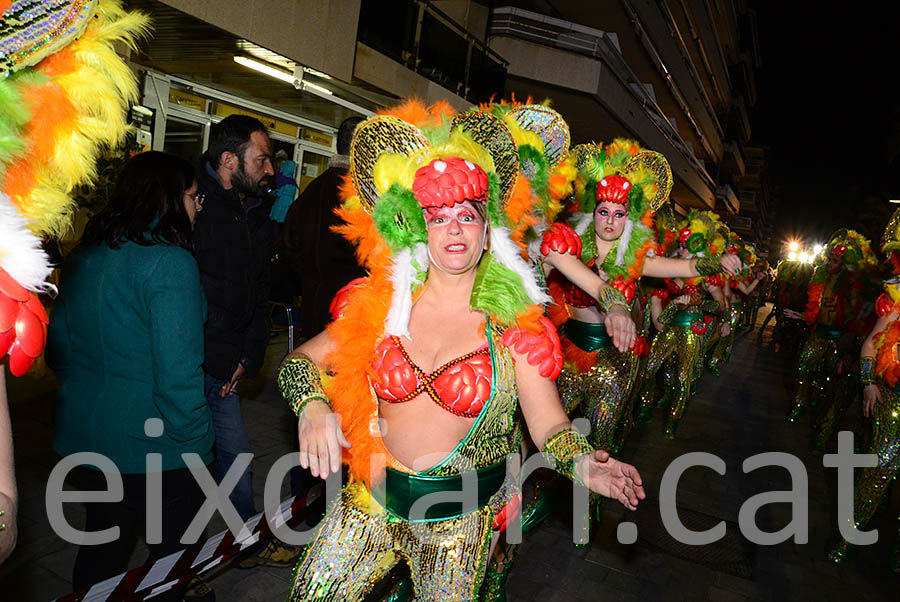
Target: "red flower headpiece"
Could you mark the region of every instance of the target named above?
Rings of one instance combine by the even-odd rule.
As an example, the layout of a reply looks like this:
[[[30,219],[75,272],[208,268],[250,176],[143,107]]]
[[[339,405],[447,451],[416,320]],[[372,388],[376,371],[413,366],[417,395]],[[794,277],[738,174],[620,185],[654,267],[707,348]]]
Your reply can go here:
[[[451,206],[464,201],[485,202],[488,188],[488,176],[482,168],[466,160],[456,157],[449,157],[433,160],[427,165],[418,169],[415,174],[413,184],[413,192],[420,205],[425,209]]]
[[[620,175],[612,175],[602,178],[597,185],[597,202],[611,202],[623,205],[628,205],[628,194],[631,189],[631,182],[626,178]]]

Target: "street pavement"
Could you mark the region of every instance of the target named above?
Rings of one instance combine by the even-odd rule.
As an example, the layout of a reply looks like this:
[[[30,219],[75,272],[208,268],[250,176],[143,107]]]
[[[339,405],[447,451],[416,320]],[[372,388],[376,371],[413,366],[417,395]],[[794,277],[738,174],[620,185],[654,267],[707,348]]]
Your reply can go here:
[[[822,457],[808,452],[812,430],[807,425],[787,423],[792,359],[775,355],[770,326],[760,341],[756,330],[739,334],[731,361],[718,377],[707,371],[687,409],[675,440],[664,440],[661,415],[632,434],[620,457],[640,469],[649,497],[634,514],[607,499],[602,506],[602,519],[587,546],[573,546],[569,518],[554,515],[526,537],[507,589],[510,602],[671,600],[724,602],[865,600],[897,602],[900,576],[890,572],[887,559],[897,531],[900,497],[896,487],[870,525],[882,534],[877,543],[860,550],[852,564],[838,567],[826,560],[827,547],[838,538],[836,469],[823,467]],[[50,472],[59,458],[51,448],[54,378],[48,375],[9,380],[16,453],[16,465],[20,496],[20,541],[14,554],[0,570],[0,601],[48,601],[70,592],[72,568],[77,548],[56,536],[47,519],[45,492]],[[791,475],[785,467],[764,467],[745,473],[742,462],[758,453],[776,451],[799,457],[808,479],[809,543],[753,544],[739,526],[739,508],[755,494],[792,489]],[[258,508],[262,508],[264,476],[275,460],[292,451],[296,425],[274,385],[274,374],[287,346],[285,333],[275,333],[260,377],[240,383],[244,414],[254,453],[254,487]],[[725,537],[702,547],[679,544],[662,524],[658,494],[664,472],[672,461],[689,452],[713,453],[725,462],[725,475],[700,466],[687,469],[678,482],[676,502],[680,521],[691,530],[705,530],[725,520]],[[219,602],[265,602],[285,600],[289,590],[291,569],[262,567],[246,570],[227,565],[206,576]],[[790,503],[762,505],[755,517],[760,530],[778,532],[792,519]],[[637,542],[629,546],[617,542],[617,528],[623,520],[636,524]],[[81,504],[65,504],[65,514],[74,527],[84,523]],[[862,432],[871,428],[854,407],[844,425]],[[140,540],[135,546],[128,566],[139,566],[147,552]],[[225,527],[217,515],[206,530],[211,536]]]

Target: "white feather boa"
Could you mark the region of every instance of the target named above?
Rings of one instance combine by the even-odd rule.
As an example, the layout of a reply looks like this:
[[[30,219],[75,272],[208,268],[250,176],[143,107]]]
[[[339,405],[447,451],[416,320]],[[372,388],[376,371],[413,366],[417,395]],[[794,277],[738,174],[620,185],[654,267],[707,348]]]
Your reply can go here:
[[[574,228],[573,228],[579,236],[582,236],[593,222],[593,213],[577,212],[572,214],[573,219],[575,223]]]
[[[409,323],[412,305],[412,284],[422,284],[418,274],[427,270],[429,263],[427,248],[424,243],[417,243],[413,250],[405,248],[395,255],[393,261],[391,279],[393,287],[391,303],[385,322],[386,334],[396,336],[404,336],[411,339],[409,331]]]
[[[623,266],[625,262],[625,256],[631,241],[631,239],[635,225],[630,219],[626,219],[624,229],[617,242],[616,253],[616,257],[614,265],[619,266]]]
[[[538,284],[539,280],[536,266],[525,261],[519,253],[519,247],[512,241],[510,229],[504,227],[492,226],[490,233],[490,251],[494,258],[503,266],[514,272],[521,278],[523,286],[530,300],[536,304],[543,304],[551,301],[550,297]]]
[[[29,230],[27,221],[19,212],[6,194],[0,192],[0,266],[23,287],[33,292],[56,292],[56,288],[46,281],[53,269],[46,254],[42,249],[41,240]]]

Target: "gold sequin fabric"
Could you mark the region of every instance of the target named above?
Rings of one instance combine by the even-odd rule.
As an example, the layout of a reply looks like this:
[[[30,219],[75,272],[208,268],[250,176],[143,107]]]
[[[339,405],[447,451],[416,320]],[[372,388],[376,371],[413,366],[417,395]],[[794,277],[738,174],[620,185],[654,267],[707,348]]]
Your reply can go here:
[[[678,424],[684,413],[694,378],[695,367],[700,357],[701,341],[699,336],[688,327],[673,326],[669,325],[654,338],[643,376],[643,384],[640,394],[640,414],[646,418],[651,414],[654,406],[667,407],[666,436],[673,438]],[[666,391],[661,398],[656,389],[656,374],[662,369]]]
[[[56,52],[82,34],[95,10],[98,0],[27,0],[13,2],[0,16],[0,78],[4,78],[14,71],[37,63],[44,58]]]
[[[401,559],[410,566],[417,601],[472,601],[482,581],[488,558],[493,517],[519,490],[517,480],[509,475],[504,484],[487,505],[472,513],[452,519],[422,523],[412,523],[387,514],[373,502],[365,486],[358,482],[347,485],[324,519],[322,528],[296,568],[289,602],[345,600],[361,600],[382,577]],[[429,470],[418,474],[444,476],[487,467],[518,451],[522,436],[521,425],[517,417],[518,404],[514,362],[507,348],[500,343],[500,326],[492,326],[489,341],[493,373],[491,397],[466,436],[448,457]],[[410,470],[392,459],[388,459],[395,469]],[[424,531],[436,535],[425,541],[419,537]]]
[[[718,328],[719,336],[709,353],[708,365],[717,375],[722,366],[729,361],[735,338],[735,332],[741,317],[741,309],[732,305],[729,318],[730,329],[729,334],[725,336],[721,336],[721,327]]]
[[[292,590],[287,602],[362,601],[377,582],[402,560],[408,563],[417,600],[423,602],[451,602],[475,600],[487,563],[492,533],[493,512],[487,507],[454,519],[413,523],[391,517],[374,502],[363,484],[357,481],[345,487],[324,518],[315,541],[307,547],[292,576]]]
[[[650,191],[645,189],[645,193],[649,199],[650,209],[655,212],[667,201],[671,192],[674,182],[671,169],[665,157],[660,153],[652,151],[643,151],[638,153],[627,162],[623,170],[623,175],[631,181],[638,179],[634,174],[644,171],[648,171],[652,174]]]
[[[569,128],[562,116],[552,109],[541,105],[525,105],[511,110],[510,114],[520,128],[536,133],[544,143],[544,154],[551,169],[557,166],[566,159],[571,142]]]
[[[497,175],[499,180],[501,206],[505,209],[514,187],[518,175],[519,167],[518,148],[508,128],[500,119],[488,112],[477,109],[473,109],[455,116],[451,125],[451,130],[458,130],[467,134],[478,144],[484,147],[490,154],[494,161],[494,171]]]
[[[566,412],[571,418],[581,413],[589,420],[592,429],[587,438],[595,448],[609,450],[613,446],[616,429],[622,421],[629,397],[638,373],[639,362],[633,352],[621,353],[612,346],[598,351],[595,365],[589,370],[583,373],[568,367],[563,371],[557,381],[560,398]]]
[[[431,146],[429,142],[417,128],[401,120],[391,116],[376,116],[362,123],[353,138],[350,151],[350,172],[356,193],[364,209],[369,212],[373,210],[379,194],[376,186],[374,171],[377,160],[384,154],[410,155],[414,152]]]
[[[856,483],[854,491],[854,507],[853,523],[857,530],[863,530],[884,499],[886,493],[900,466],[900,398],[895,390],[881,381],[880,386],[882,401],[875,405],[872,446],[867,453],[876,454],[878,461],[877,466],[864,468]],[[847,549],[846,541],[841,543],[833,554],[833,559],[838,560],[841,553]]]
[[[588,441],[586,437],[570,428],[561,431],[549,438],[544,447],[543,453],[551,455],[555,460],[555,468],[556,472],[573,480],[577,479],[574,470],[574,461],[580,456],[592,453],[595,449]]]
[[[321,399],[327,403],[327,396],[322,386],[319,371],[315,364],[310,358],[301,355],[286,358],[282,363],[277,376],[277,385],[282,396],[289,404],[294,414],[298,416],[307,403],[313,399]]]
[[[832,397],[834,381],[832,376],[837,364],[838,354],[836,341],[814,333],[807,340],[802,349],[798,363],[797,376],[797,389],[794,399],[793,407],[788,417],[788,421],[796,421],[803,415],[808,408],[815,407],[820,403]]]

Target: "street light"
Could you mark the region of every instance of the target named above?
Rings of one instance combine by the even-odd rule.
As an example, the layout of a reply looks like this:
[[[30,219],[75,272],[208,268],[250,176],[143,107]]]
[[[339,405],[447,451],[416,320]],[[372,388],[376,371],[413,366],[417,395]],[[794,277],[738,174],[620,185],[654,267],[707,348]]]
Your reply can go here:
[[[798,251],[799,247],[799,243],[796,241],[791,241],[789,244],[789,250],[793,252],[794,252]]]
[[[813,250],[814,255],[818,255],[822,250],[823,249],[823,245],[819,244],[815,244]]]
[[[805,252],[800,252],[797,257],[800,262],[804,262],[804,263],[808,261],[809,255]]]
[[[810,254],[808,258],[808,262],[809,264],[813,264],[815,259],[815,255]]]
[[[788,256],[788,259],[792,261],[797,259],[797,254],[798,253],[791,251]]]

